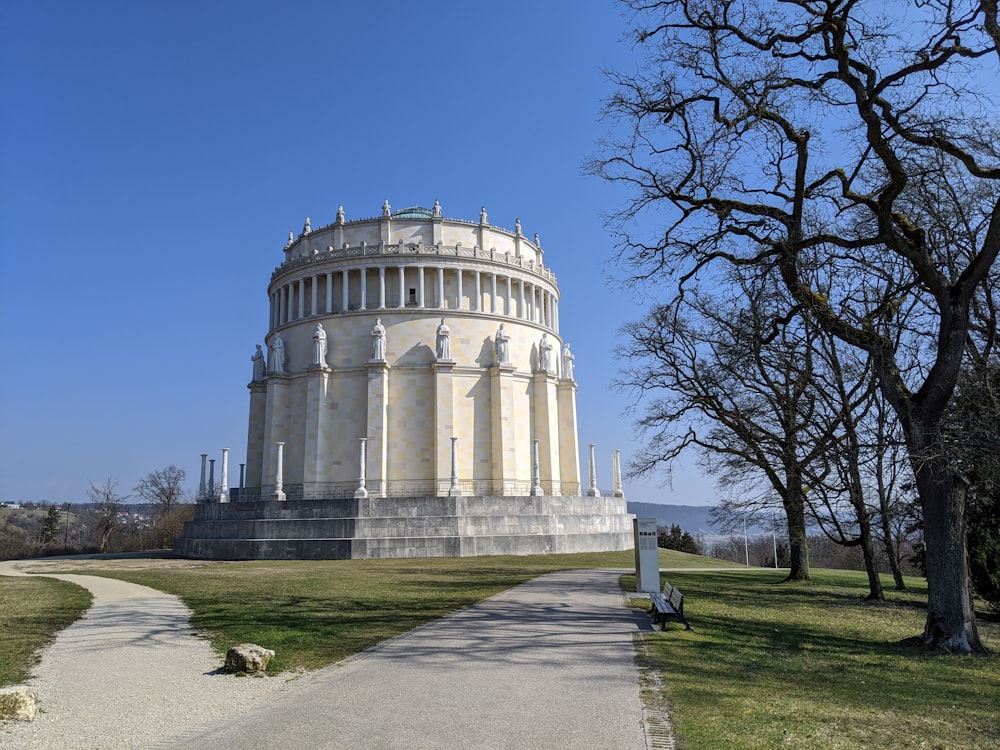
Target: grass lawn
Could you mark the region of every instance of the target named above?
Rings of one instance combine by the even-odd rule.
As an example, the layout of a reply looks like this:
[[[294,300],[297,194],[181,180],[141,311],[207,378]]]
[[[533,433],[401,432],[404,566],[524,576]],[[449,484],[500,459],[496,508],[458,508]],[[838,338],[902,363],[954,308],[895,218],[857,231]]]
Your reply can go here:
[[[1000,748],[1000,659],[933,655],[901,642],[923,631],[926,582],[908,578],[909,592],[886,591],[889,601],[877,604],[862,601],[867,589],[864,573],[818,570],[813,585],[781,584],[781,571],[673,572],[664,575],[685,594],[685,612],[695,630],[675,624],[644,638],[643,662],[662,676],[662,696],[676,725],[680,747],[688,750],[733,749],[940,748],[944,750]],[[992,650],[1000,650],[1000,622],[982,617],[978,623],[981,635]],[[625,581],[626,589],[635,579],[631,575]]]
[[[815,570],[815,585],[780,584],[783,572],[767,570],[722,570],[728,563],[661,549],[661,567],[675,569],[664,575],[685,593],[685,610],[695,629],[686,632],[679,624],[642,636],[641,662],[662,677],[662,685],[650,702],[666,701],[683,750],[777,748],[1000,748],[1000,659],[930,655],[900,642],[922,630],[927,593],[923,580],[910,579],[911,592],[886,592],[891,601],[878,604],[863,602],[867,589],[864,573]],[[180,596],[194,611],[193,626],[208,636],[220,653],[237,642],[252,641],[278,651],[269,671],[318,668],[543,573],[570,568],[634,566],[632,552],[577,555],[405,560],[219,563],[180,569],[100,569],[98,560],[73,572],[106,575],[145,584]],[[40,602],[39,595],[28,592],[0,614],[0,653],[12,651],[9,621],[35,622],[23,637],[22,664],[30,664],[29,640],[61,628]],[[24,581],[59,599],[74,597],[74,587],[47,579],[0,579],[5,606],[10,588]],[[989,648],[1000,651],[1000,622],[980,619],[980,632]],[[634,575],[624,576],[625,589],[634,588]]]
[[[80,617],[91,604],[92,597],[89,592],[69,583],[49,578],[0,577],[0,686],[22,682],[29,677],[40,648],[53,639],[57,633]]]

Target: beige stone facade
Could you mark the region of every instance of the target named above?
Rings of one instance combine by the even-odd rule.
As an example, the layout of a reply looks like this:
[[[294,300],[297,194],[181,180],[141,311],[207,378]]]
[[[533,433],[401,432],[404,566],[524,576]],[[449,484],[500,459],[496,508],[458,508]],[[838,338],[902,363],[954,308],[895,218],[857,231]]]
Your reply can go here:
[[[361,480],[361,439],[365,437],[364,489],[368,497],[523,496],[580,496],[581,488],[574,380],[561,361],[563,342],[559,333],[559,290],[555,276],[545,263],[538,235],[528,240],[517,221],[513,230],[492,226],[484,209],[478,221],[444,219],[439,206],[392,211],[387,201],[379,217],[347,221],[342,209],[333,223],[313,230],[308,221],[298,237],[291,236],[268,287],[270,308],[265,350],[282,344],[280,357],[272,351],[268,368],[251,382],[244,500],[272,500],[276,494],[277,442],[283,442],[283,491],[288,499],[354,498]],[[507,362],[497,361],[496,338],[501,323],[509,337]],[[437,336],[443,318],[450,332],[448,357],[438,357]],[[384,329],[384,358],[375,358],[373,331],[378,321]],[[319,324],[326,335],[326,355],[318,362],[314,338]],[[551,352],[545,362],[543,335]],[[537,486],[533,445],[537,442]]]

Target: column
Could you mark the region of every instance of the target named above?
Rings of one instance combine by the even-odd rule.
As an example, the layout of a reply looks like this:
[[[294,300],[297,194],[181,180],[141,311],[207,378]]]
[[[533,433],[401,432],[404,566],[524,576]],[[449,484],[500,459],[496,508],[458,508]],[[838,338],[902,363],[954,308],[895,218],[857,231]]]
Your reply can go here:
[[[359,438],[360,446],[359,471],[358,485],[353,497],[360,499],[367,498],[368,494],[366,487],[366,458],[367,438]]]
[[[462,310],[463,284],[463,272],[460,267],[456,269],[457,282],[456,309]]]
[[[305,317],[305,278],[298,280],[298,319],[301,319]]]
[[[475,305],[472,309],[476,311],[481,311],[481,300],[482,296],[481,287],[481,272],[478,270],[475,271]]]
[[[201,456],[201,470],[199,487],[197,501],[202,502],[207,501],[206,471],[207,454],[202,453]]]
[[[378,309],[385,309],[386,287],[386,282],[385,267],[380,265],[379,270],[379,300]]]
[[[313,365],[307,368],[305,402],[305,408],[295,416],[302,421],[304,435],[302,473],[303,492],[315,487],[316,483],[331,481],[328,455],[331,453],[329,433],[331,426],[330,411],[323,406],[329,403],[330,372],[322,367]]]
[[[491,273],[491,298],[490,309],[491,313],[496,314],[497,281],[497,277],[495,273]]]
[[[612,468],[613,472],[613,497],[624,497],[624,493],[622,487],[620,461],[620,449],[615,449],[613,456],[613,464]]]
[[[398,268],[399,276],[399,299],[398,308],[405,308],[406,299],[405,278],[405,266],[400,265]]]
[[[215,498],[214,471],[215,459],[209,459],[209,470],[208,493],[208,497],[210,501],[214,500]]]
[[[526,318],[525,311],[525,284],[523,279],[519,279],[519,292],[518,317],[522,320]]]
[[[597,485],[595,455],[595,444],[589,444],[589,488],[587,492],[587,497],[599,497],[599,492]]]
[[[246,499],[244,498],[245,484],[245,463],[239,463],[240,470],[239,479],[239,498],[241,501]]]
[[[222,448],[222,471],[219,496],[219,503],[229,503],[228,473],[228,460],[229,448]]]
[[[277,325],[277,319],[276,312],[277,308],[276,297],[276,293],[269,294],[269,329],[274,329]]]
[[[553,313],[554,321],[553,329],[557,334],[559,331],[559,314],[558,297],[553,297]]]
[[[347,270],[342,270],[342,311],[349,311],[349,279]]]
[[[267,438],[265,436],[267,421],[266,411],[267,407],[267,382],[251,382],[248,387],[250,394],[250,402],[246,449],[246,459],[247,463],[246,482],[251,488],[255,488],[259,494],[264,481],[264,455]],[[245,498],[241,495],[241,500]]]
[[[362,266],[359,271],[360,275],[360,310],[367,310],[367,268]]]
[[[457,450],[456,448],[458,437],[451,437],[451,474],[449,496],[455,497],[461,494],[458,486],[457,477]]]
[[[425,308],[424,285],[425,285],[424,270],[424,266],[418,266],[418,286],[417,290],[418,300],[417,298],[419,308]]]
[[[281,324],[288,322],[290,318],[290,305],[291,303],[289,299],[288,286],[286,285],[280,289],[281,299]]]
[[[440,265],[437,269],[437,285],[438,289],[437,300],[437,308],[445,308],[444,288],[444,268]]]
[[[510,316],[511,314],[512,292],[512,280],[509,275],[506,279],[506,293],[504,309],[505,315]]]
[[[285,443],[280,441],[275,443],[277,451],[276,458],[275,480],[274,484],[275,488],[275,492],[273,498],[278,501],[285,501],[286,497],[283,491],[283,451]]]
[[[515,366],[507,364],[502,364],[491,367],[491,401],[492,449],[491,461],[493,493],[499,496],[516,495],[518,490],[517,470],[514,378]]]
[[[326,303],[325,310],[327,314],[333,313],[333,296],[332,291],[333,282],[332,280],[333,276],[332,272],[327,272],[325,282],[326,290]]]
[[[317,298],[318,292],[318,276],[314,275],[311,278],[311,304],[310,315],[315,317],[318,313],[318,302]]]
[[[532,451],[533,455],[532,459],[533,475],[532,496],[543,496],[544,494],[540,485],[539,466],[539,440],[535,438],[532,442]]]

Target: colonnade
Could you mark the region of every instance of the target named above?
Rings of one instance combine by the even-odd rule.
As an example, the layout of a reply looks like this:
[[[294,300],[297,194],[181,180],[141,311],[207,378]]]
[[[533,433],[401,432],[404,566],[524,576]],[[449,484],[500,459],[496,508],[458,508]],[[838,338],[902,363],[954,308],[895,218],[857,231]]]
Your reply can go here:
[[[559,327],[558,296],[545,286],[512,276],[478,270],[465,270],[452,267],[401,264],[394,266],[361,266],[303,276],[273,289],[270,295],[270,330],[309,317],[352,311],[408,309],[466,310],[506,316],[541,325],[558,333]],[[375,293],[369,298],[369,276]]]

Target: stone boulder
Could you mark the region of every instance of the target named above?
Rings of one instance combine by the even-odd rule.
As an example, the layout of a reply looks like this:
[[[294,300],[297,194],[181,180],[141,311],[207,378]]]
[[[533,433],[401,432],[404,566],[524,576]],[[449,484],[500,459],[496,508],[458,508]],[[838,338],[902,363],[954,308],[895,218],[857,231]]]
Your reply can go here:
[[[224,667],[224,671],[230,673],[262,674],[266,669],[271,658],[275,655],[274,651],[254,644],[244,643],[230,648],[227,653]]]
[[[34,689],[23,685],[15,685],[0,688],[0,720],[8,720],[31,721],[35,718],[37,711],[37,695]]]

